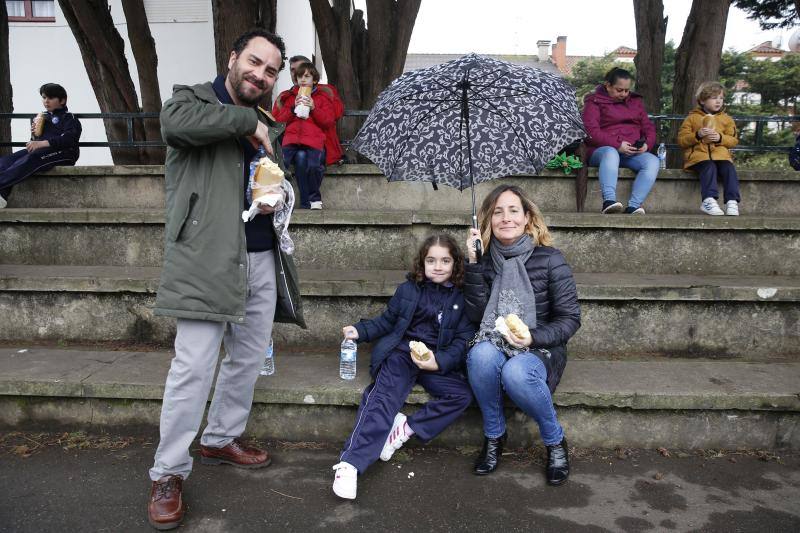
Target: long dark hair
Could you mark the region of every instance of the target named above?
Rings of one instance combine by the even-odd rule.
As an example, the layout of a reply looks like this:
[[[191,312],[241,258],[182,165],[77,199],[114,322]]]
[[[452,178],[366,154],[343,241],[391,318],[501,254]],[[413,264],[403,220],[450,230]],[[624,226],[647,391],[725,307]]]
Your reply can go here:
[[[462,287],[464,280],[464,256],[459,246],[453,237],[444,233],[428,236],[421,246],[413,261],[412,269],[407,276],[409,280],[421,283],[426,279],[425,274],[425,259],[429,251],[432,246],[440,246],[446,248],[453,260],[453,270],[449,281],[458,287]]]

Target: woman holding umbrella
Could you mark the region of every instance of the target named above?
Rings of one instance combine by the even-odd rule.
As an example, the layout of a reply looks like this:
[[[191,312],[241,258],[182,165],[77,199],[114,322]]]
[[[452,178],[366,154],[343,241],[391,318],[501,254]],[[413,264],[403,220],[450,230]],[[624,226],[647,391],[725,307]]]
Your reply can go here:
[[[518,407],[537,422],[547,453],[546,477],[549,484],[558,485],[566,482],[569,472],[568,449],[563,430],[556,417],[552,397],[566,364],[566,343],[580,327],[580,311],[573,275],[562,254],[551,246],[552,238],[537,206],[517,186],[501,185],[493,190],[484,200],[479,211],[479,229],[470,229],[467,245],[469,254],[464,287],[465,311],[469,318],[481,326],[467,358],[468,378],[482,413],[485,438],[483,448],[475,464],[474,474],[487,475],[497,469],[506,437],[506,423],[503,410],[505,391]],[[501,331],[505,316],[516,314],[528,328]],[[478,260],[475,241],[482,241],[484,255]]]

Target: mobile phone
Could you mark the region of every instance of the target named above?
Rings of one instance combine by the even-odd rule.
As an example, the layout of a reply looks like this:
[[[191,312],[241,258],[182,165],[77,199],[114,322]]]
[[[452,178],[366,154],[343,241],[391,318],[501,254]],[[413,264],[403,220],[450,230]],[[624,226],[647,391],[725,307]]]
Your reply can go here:
[[[636,149],[638,150],[639,149],[645,144],[646,140],[643,136],[642,138],[638,139],[632,146]]]

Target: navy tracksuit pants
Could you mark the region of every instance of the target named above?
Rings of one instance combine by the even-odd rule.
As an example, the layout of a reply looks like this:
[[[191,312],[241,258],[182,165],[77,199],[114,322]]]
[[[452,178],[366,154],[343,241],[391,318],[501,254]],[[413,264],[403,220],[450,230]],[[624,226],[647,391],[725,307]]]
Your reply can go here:
[[[415,383],[419,383],[433,398],[407,419],[408,425],[421,440],[428,441],[432,439],[458,418],[474,399],[467,379],[455,371],[444,375],[420,370],[411,360],[408,349],[396,349],[381,363],[374,381],[364,390],[352,433],[345,443],[340,460],[352,464],[361,474],[378,459],[392,426],[395,415],[399,412]]]
[[[11,191],[12,186],[16,185],[34,173],[50,169],[56,166],[69,166],[74,165],[80,153],[75,149],[55,150],[48,147],[30,152],[26,150],[20,150],[8,156],[0,158],[0,196],[7,198]]]
[[[710,197],[717,199],[719,198],[717,183],[719,177],[722,181],[724,192],[724,203],[733,200],[740,202],[741,200],[739,186],[738,175],[734,165],[728,161],[723,160],[719,161],[703,161],[688,168],[698,173],[701,185],[701,195],[703,200]]]

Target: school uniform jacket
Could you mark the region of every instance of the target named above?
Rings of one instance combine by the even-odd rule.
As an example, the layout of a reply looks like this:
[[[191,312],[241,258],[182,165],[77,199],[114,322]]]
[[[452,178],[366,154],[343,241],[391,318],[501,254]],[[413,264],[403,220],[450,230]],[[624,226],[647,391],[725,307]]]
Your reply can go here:
[[[358,342],[374,342],[370,366],[370,374],[374,377],[380,365],[393,349],[401,342],[413,318],[422,290],[422,285],[410,280],[399,286],[390,300],[385,311],[379,316],[370,320],[363,319],[354,325],[359,335]],[[473,338],[476,331],[475,327],[469,320],[464,311],[465,307],[463,295],[458,288],[453,287],[443,307],[437,346],[428,346],[434,353],[439,369],[438,374],[446,374],[460,368],[465,360],[468,342]]]

